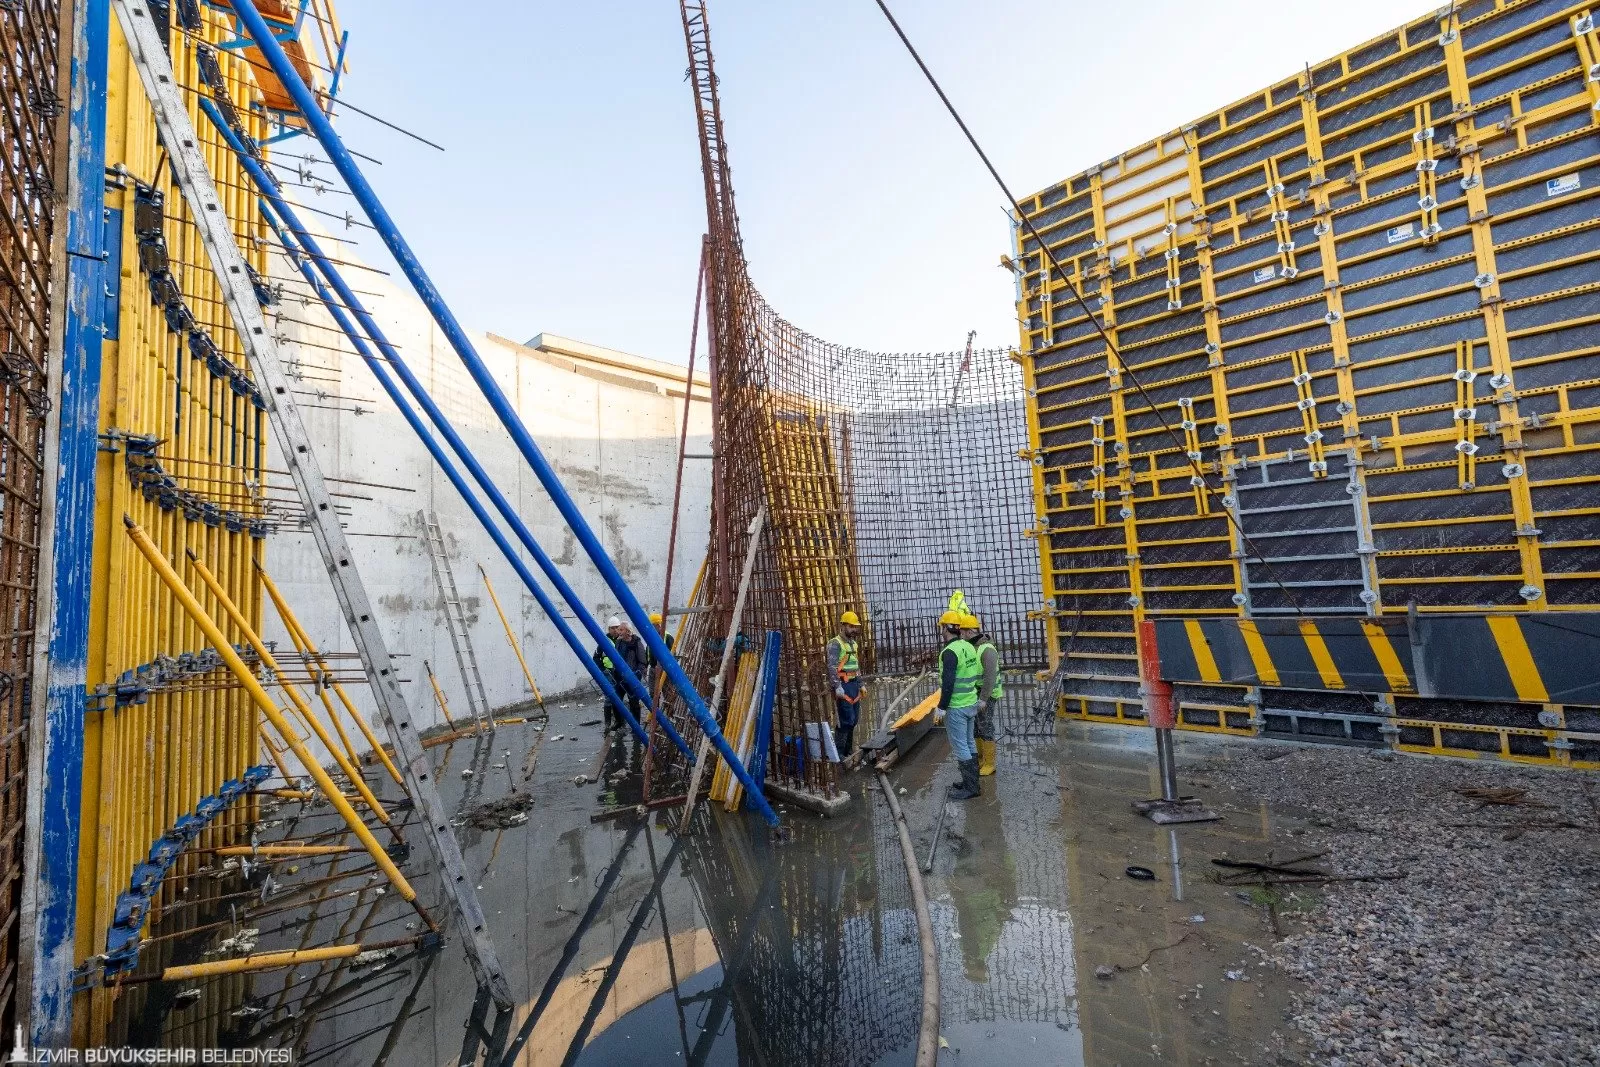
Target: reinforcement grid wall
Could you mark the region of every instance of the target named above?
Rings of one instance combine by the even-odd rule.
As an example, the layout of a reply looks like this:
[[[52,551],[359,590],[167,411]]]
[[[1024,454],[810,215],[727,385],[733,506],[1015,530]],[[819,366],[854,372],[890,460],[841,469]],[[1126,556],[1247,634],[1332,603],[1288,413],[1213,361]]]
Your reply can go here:
[[[33,688],[31,665],[34,639],[44,432],[50,397],[45,385],[48,356],[51,239],[57,189],[57,132],[64,96],[58,85],[59,4],[42,0],[0,5],[0,108],[4,146],[0,153],[0,283],[0,1029],[11,1033],[17,984],[18,910],[22,879],[25,778],[25,716]]]
[[[703,692],[709,692],[737,598],[752,522],[764,509],[765,520],[739,630],[750,635],[782,630],[784,643],[768,778],[815,793],[833,794],[835,765],[806,755],[807,726],[833,725],[836,715],[824,649],[845,610],[863,613],[862,666],[866,672],[915,670],[931,660],[939,640],[934,622],[953,588],[962,588],[1014,660],[1041,660],[1042,627],[1026,617],[1037,601],[1037,573],[1030,548],[1019,540],[1028,523],[1027,466],[1015,457],[1025,444],[1020,375],[1003,351],[965,351],[936,355],[893,355],[867,352],[825,342],[783,320],[750,282],[734,200],[704,4],[682,4],[702,154],[708,211],[707,304],[716,449],[710,553],[697,601],[711,610],[692,618],[679,651]]]
[[[1023,240],[1021,302],[1036,505],[1049,535],[1040,545],[1053,651],[1067,658],[1065,711],[1091,719],[1139,720],[1133,625],[1146,616],[1397,613],[1407,611],[1592,611],[1600,601],[1600,251],[1600,37],[1584,3],[1470,0],[1380,37],[1019,203],[1069,275],[1043,287],[1038,243]],[[1184,727],[1247,733],[1257,718],[1266,732],[1446,752],[1488,753],[1541,762],[1600,763],[1600,714],[1591,709],[1214,687],[1180,690]],[[1079,286],[1120,351],[1114,359],[1065,286]],[[1135,374],[1183,444],[1171,441],[1130,379]],[[1197,490],[1185,453],[1195,456],[1222,495]],[[1247,545],[1220,509],[1231,509]]]
[[[85,746],[77,933],[78,961],[105,952],[119,899],[160,836],[258,759],[258,713],[159,579],[122,533],[125,513],[146,530],[236,646],[244,643],[186,561],[190,550],[206,563],[252,625],[260,628],[261,587],[253,569],[272,515],[264,498],[264,414],[254,401],[247,364],[188,208],[163,159],[152,112],[114,17],[110,56],[107,164],[117,175],[107,186],[109,270],[99,458]],[[169,52],[224,206],[249,261],[264,273],[267,250],[256,200],[235,160],[198,108],[198,98],[226,96],[251,135],[265,137],[266,121],[249,103],[261,100],[247,61],[237,52],[211,47],[232,37],[223,15],[180,1],[169,11],[149,4],[156,17],[170,18]],[[198,915],[223,882],[196,874],[207,849],[241,840],[253,803],[247,799],[218,815],[173,866],[154,893],[151,922],[160,922],[173,907]],[[111,989],[98,989],[76,1001],[74,1023],[80,1040],[103,1040],[115,997]],[[161,966],[181,941],[153,943],[141,956],[141,969]],[[183,1044],[216,1045],[218,1020],[180,1036]],[[119,995],[139,1002],[151,986],[130,986]]]

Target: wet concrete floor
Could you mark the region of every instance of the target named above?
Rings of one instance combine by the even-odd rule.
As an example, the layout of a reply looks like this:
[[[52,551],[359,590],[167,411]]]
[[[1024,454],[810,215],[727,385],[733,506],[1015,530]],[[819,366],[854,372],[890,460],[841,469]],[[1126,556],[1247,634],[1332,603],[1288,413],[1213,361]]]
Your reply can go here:
[[[298,1064],[911,1064],[920,1016],[921,960],[908,880],[894,827],[873,776],[857,771],[844,779],[853,799],[845,815],[827,821],[801,811],[784,812],[793,839],[778,844],[756,817],[717,810],[688,838],[668,833],[664,814],[591,822],[601,808],[637,799],[637,751],[630,741],[603,742],[594,704],[552,705],[549,724],[519,724],[432,750],[450,809],[480,815],[457,830],[518,1006],[503,1014],[478,995],[457,938],[435,953],[395,952],[189,986],[159,982],[119,1005],[131,1043],[205,1042],[294,1048]],[[1002,740],[998,771],[979,800],[950,805],[927,886],[940,959],[942,1064],[1274,1064],[1286,1038],[1287,981],[1259,965],[1252,949],[1295,921],[1212,879],[1211,859],[1297,856],[1295,820],[1191,787],[1226,816],[1222,822],[1161,829],[1131,811],[1130,802],[1157,792],[1145,731],[1064,723],[1050,737]],[[415,912],[365,874],[295,898],[290,890],[342,869],[278,864],[261,901],[289,903],[235,923],[259,930],[254,951],[405,937],[416,931]],[[926,857],[952,768],[942,734],[933,733],[891,772],[920,856]],[[300,840],[335,827],[330,815],[286,805],[262,834]],[[440,893],[419,838],[407,869],[425,902]],[[485,813],[484,805],[524,791],[535,798],[523,821],[516,803]],[[1184,735],[1179,757],[1202,758],[1217,741]],[[1154,880],[1130,879],[1128,866],[1147,867]]]

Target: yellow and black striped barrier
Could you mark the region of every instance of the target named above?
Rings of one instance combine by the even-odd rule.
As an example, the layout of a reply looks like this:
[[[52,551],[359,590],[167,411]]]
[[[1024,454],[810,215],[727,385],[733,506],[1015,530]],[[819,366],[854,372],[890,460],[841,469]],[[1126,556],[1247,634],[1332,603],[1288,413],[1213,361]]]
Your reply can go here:
[[[1600,706],[1600,613],[1531,612],[1518,614],[1446,615],[1371,618],[1343,617],[1164,619],[1155,621],[1161,676],[1167,681],[1416,696],[1429,698]]]

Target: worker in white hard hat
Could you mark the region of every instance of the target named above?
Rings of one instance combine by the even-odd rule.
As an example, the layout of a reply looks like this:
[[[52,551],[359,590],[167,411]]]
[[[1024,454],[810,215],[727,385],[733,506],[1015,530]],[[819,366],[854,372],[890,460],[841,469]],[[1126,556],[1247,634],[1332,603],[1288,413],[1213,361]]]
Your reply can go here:
[[[855,611],[845,611],[840,615],[838,633],[828,641],[825,651],[825,662],[835,699],[837,724],[834,731],[835,746],[841,761],[851,762],[854,751],[854,730],[859,718],[860,684],[859,636],[861,628],[860,618]]]
[[[637,678],[644,679],[649,661],[647,646],[631,629],[621,616],[613,615],[607,621],[607,636],[628,667]],[[607,673],[618,693],[624,696],[636,721],[640,713],[640,704],[637,695],[627,689],[619,668],[603,646],[597,644],[593,657],[596,664]],[[605,709],[605,729],[607,733],[623,729],[625,724],[621,711],[608,700]]]

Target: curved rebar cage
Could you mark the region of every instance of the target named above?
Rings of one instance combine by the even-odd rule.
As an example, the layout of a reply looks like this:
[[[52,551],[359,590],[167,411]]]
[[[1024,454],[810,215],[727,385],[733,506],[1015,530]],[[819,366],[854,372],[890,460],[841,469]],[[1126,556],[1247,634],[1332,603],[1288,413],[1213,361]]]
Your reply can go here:
[[[1021,373],[1007,349],[966,349],[942,354],[879,354],[823,341],[779,317],[749,280],[729,176],[704,4],[685,4],[683,10],[699,126],[708,210],[708,310],[715,433],[711,546],[696,603],[706,610],[694,616],[678,649],[693,678],[708,694],[732,623],[753,521],[763,506],[767,513],[735,639],[752,649],[772,630],[784,633],[768,775],[789,788],[827,795],[834,791],[834,763],[806,739],[835,724],[835,707],[824,649],[844,610],[863,616],[863,671],[911,674],[931,664],[938,645],[935,621],[954,589],[962,589],[1013,665],[1042,659],[1043,628],[1027,614],[1041,605],[1038,555],[1022,535],[1032,515],[1030,470],[1018,453],[1028,447]]]

